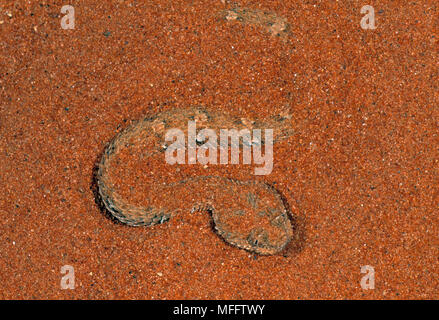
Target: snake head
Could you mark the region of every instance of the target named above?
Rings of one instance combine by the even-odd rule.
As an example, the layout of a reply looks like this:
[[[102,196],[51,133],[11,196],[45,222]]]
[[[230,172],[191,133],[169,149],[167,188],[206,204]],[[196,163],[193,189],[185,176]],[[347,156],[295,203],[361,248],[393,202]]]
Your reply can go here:
[[[243,249],[263,255],[270,255],[282,252],[286,247],[292,238],[293,230],[287,211],[281,198],[277,191],[264,183],[257,182],[245,186],[245,192],[239,193],[234,193],[233,202],[229,202],[227,207],[220,211],[214,211],[212,215],[217,233],[229,243]]]

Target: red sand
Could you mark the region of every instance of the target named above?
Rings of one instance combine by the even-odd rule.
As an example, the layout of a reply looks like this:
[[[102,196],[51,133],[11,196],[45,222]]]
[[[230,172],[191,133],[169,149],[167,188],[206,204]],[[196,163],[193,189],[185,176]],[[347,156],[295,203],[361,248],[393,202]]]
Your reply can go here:
[[[61,3],[17,1],[0,5],[0,185],[0,299],[85,299],[135,298],[154,299],[224,298],[269,299],[368,299],[439,298],[439,223],[438,214],[439,108],[439,4],[432,0],[414,2],[396,1],[239,1],[240,6],[273,11],[290,22],[288,42],[269,35],[263,27],[218,19],[218,13],[233,5],[219,1],[197,1],[187,5],[173,0],[144,4],[140,1],[113,1],[112,6],[102,1],[70,1],[76,10],[76,29],[64,30],[60,27]],[[268,116],[290,109],[298,135],[276,146],[273,174],[259,179],[273,184],[284,195],[298,219],[299,240],[288,254],[277,256],[257,256],[225,244],[210,229],[208,215],[182,215],[162,225],[146,228],[134,228],[112,222],[97,208],[92,188],[93,170],[107,142],[131,121],[157,111],[199,104],[238,116]],[[241,179],[254,178],[246,167],[205,168],[182,168],[181,174],[220,174]],[[377,30],[363,30],[360,25],[362,5],[374,5],[377,17]],[[361,266],[372,265],[376,273],[375,290],[365,290],[360,287]],[[76,289],[61,290],[61,266],[72,265],[75,269]],[[145,178],[165,180],[175,174],[153,167],[145,168]]]

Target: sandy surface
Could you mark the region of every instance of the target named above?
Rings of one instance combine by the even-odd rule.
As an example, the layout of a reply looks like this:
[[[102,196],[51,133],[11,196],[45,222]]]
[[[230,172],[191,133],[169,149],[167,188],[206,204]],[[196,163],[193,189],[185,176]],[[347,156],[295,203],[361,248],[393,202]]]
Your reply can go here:
[[[99,299],[117,298],[184,299],[194,298],[265,299],[355,298],[364,299],[439,298],[439,220],[438,216],[439,112],[439,5],[434,0],[418,1],[239,1],[238,6],[275,12],[280,22],[269,27],[225,18],[223,12],[234,5],[225,1],[147,1],[118,1],[70,1],[75,8],[75,30],[61,29],[61,5],[54,1],[0,1],[0,171],[0,299],[84,298]],[[274,185],[287,200],[296,219],[297,238],[292,249],[282,255],[260,256],[229,246],[211,231],[208,214],[183,214],[162,225],[136,228],[113,222],[98,208],[93,191],[93,170],[107,143],[133,120],[165,110],[181,108],[188,105],[201,105],[237,116],[268,117],[288,110],[298,134],[275,146],[273,173],[257,179]],[[221,167],[181,167],[181,176],[215,174],[242,179],[256,179],[246,167],[237,166]],[[167,181],[175,174],[154,163],[139,171],[145,181]],[[360,25],[362,5],[371,4],[376,9],[377,30],[363,30]],[[61,266],[73,265],[75,273],[75,290],[61,290]],[[374,266],[376,279],[374,290],[361,289],[361,266]],[[282,31],[288,20],[288,34],[272,36],[272,30]],[[186,197],[203,197],[188,189]]]

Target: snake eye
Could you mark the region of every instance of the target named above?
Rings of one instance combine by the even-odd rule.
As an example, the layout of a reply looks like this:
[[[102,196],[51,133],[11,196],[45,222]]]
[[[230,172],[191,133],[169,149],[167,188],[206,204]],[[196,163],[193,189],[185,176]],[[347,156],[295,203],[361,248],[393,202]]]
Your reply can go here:
[[[206,140],[207,139],[199,139],[197,136],[196,141],[197,146],[200,146],[204,144]]]

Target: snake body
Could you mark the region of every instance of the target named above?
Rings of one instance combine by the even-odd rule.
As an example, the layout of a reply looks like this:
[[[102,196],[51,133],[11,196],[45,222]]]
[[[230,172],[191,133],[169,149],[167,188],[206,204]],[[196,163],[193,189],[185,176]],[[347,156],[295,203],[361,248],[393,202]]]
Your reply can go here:
[[[289,121],[289,115],[279,115],[264,121],[235,118],[217,111],[209,111],[201,107],[189,107],[182,109],[162,112],[152,117],[146,118],[130,126],[117,135],[107,146],[99,163],[96,177],[99,196],[108,211],[121,222],[133,226],[150,226],[166,222],[175,215],[181,212],[192,212],[196,210],[207,211],[211,213],[215,231],[228,243],[243,249],[260,254],[269,255],[278,253],[284,250],[293,237],[293,229],[284,203],[278,191],[264,182],[254,181],[243,181],[217,176],[208,176],[190,177],[184,180],[166,185],[159,183],[153,184],[153,191],[145,198],[146,205],[138,205],[126,200],[117,189],[112,177],[121,173],[116,169],[124,164],[131,163],[125,159],[141,159],[147,161],[154,156],[162,156],[164,161],[164,153],[166,149],[165,134],[171,128],[185,129],[189,120],[195,121],[198,129],[211,129],[217,132],[221,129],[273,129],[273,143],[291,136],[294,132]],[[286,39],[289,34],[289,25],[285,19],[273,13],[255,9],[235,7],[221,12],[220,16],[228,21],[234,21],[261,26],[274,36]],[[192,199],[191,195],[202,195],[201,199]],[[260,145],[265,141],[259,141]]]
[[[198,129],[207,128],[217,130],[224,128],[246,129],[265,128],[273,128],[274,143],[290,136],[294,133],[289,122],[289,116],[279,116],[263,121],[235,118],[220,112],[209,111],[201,107],[190,107],[161,113],[137,122],[120,132],[106,147],[97,169],[97,183],[99,195],[106,209],[121,222],[133,226],[151,226],[165,222],[180,212],[190,212],[196,210],[203,210],[211,213],[216,232],[228,243],[249,251],[266,255],[274,254],[283,251],[292,238],[293,230],[285,205],[278,191],[264,182],[254,181],[243,181],[217,176],[208,176],[190,177],[184,180],[166,185],[157,183],[153,185],[154,192],[150,193],[146,200],[147,204],[141,206],[130,203],[118,192],[112,177],[119,174],[115,168],[125,164],[127,157],[147,159],[154,156],[164,157],[165,145],[165,132],[171,128],[186,128],[189,120],[195,121]],[[188,194],[202,195],[201,199],[190,201]]]

